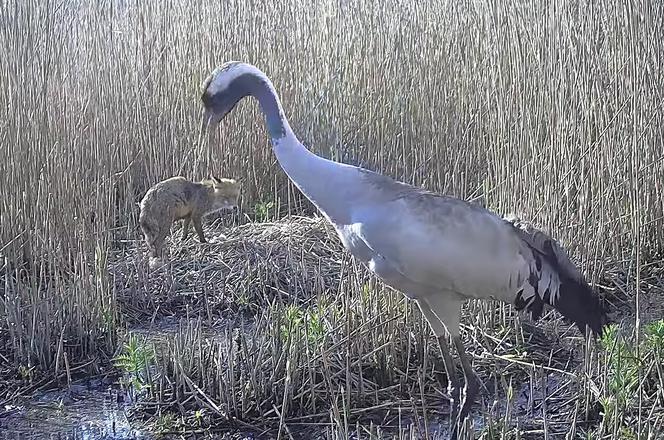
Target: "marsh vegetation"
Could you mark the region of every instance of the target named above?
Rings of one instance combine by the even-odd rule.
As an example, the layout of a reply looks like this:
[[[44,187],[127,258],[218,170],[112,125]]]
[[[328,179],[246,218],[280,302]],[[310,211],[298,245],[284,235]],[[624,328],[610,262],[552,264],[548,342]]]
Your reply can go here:
[[[550,311],[537,325],[505,304],[469,301],[464,310],[463,337],[485,387],[467,438],[659,438],[664,420],[664,305],[664,150],[663,3],[639,1],[627,5],[590,2],[427,2],[387,1],[377,5],[354,0],[196,2],[192,0],[72,2],[26,0],[0,2],[0,400],[6,405],[37,390],[68,386],[80,377],[119,373],[139,403],[132,418],[162,433],[246,430],[271,438],[305,438],[312,429],[323,438],[436,438],[444,428],[447,401],[437,379],[437,345],[416,306],[381,284],[344,252],[335,235],[276,165],[256,104],[246,101],[212,133],[199,139],[201,82],[214,67],[233,58],[258,65],[274,80],[292,125],[302,141],[322,156],[366,167],[416,185],[468,199],[501,213],[516,212],[559,237],[604,299],[616,327],[597,344],[585,342],[577,330]],[[153,183],[178,174],[197,180],[211,173],[244,178],[240,213],[222,216],[205,231],[213,238],[208,246],[172,238],[172,262],[162,270],[150,271],[139,227],[137,203]]]

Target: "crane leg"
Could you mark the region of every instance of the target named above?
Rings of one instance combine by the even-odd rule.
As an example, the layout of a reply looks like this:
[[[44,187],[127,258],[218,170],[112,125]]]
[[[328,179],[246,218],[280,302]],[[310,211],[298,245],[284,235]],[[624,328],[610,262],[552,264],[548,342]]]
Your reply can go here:
[[[451,410],[450,417],[450,424],[454,426],[453,432],[456,433],[459,419],[460,403],[460,384],[456,372],[456,366],[451,356],[449,344],[448,344],[446,335],[440,335],[438,339],[439,344],[444,363],[445,370],[448,378],[448,392],[450,396],[450,406]]]
[[[452,337],[456,349],[462,366],[465,382],[463,403],[461,405],[459,416],[459,420],[463,421],[467,415],[479,392],[479,384],[471,364],[460,337],[458,335]]]
[[[462,301],[455,298],[451,294],[441,293],[441,294],[424,298],[420,298],[416,300],[422,312],[438,340],[448,380],[448,392],[450,396],[450,425],[451,429],[450,440],[457,440],[459,423],[463,421],[464,417],[459,417],[459,412],[463,410],[461,403],[461,393],[460,382],[456,373],[456,365],[452,358],[448,341],[448,332],[453,340],[458,339],[459,331],[459,317]],[[467,415],[468,410],[464,411]]]

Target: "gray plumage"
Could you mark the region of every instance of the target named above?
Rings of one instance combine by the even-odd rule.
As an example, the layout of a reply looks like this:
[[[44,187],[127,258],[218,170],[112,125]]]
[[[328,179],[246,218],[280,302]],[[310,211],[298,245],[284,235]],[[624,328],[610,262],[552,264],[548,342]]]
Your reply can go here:
[[[334,226],[344,246],[358,259],[368,266],[382,281],[416,301],[439,341],[452,397],[452,438],[456,438],[458,423],[466,416],[479,387],[459,335],[460,310],[464,300],[471,298],[496,298],[526,309],[537,319],[545,302],[554,306],[584,330],[587,323],[597,333],[606,320],[597,298],[560,246],[551,237],[518,221],[510,222],[483,208],[459,199],[436,194],[361,168],[324,159],[312,153],[301,144],[291,129],[272,83],[263,72],[250,64],[231,62],[214,71],[204,84],[202,99],[209,124],[216,124],[245,96],[255,96],[263,110],[276,157],[289,178]],[[446,331],[450,334],[462,365],[466,383],[464,405],[459,405],[461,389],[450,354]],[[589,315],[581,317],[578,310]]]

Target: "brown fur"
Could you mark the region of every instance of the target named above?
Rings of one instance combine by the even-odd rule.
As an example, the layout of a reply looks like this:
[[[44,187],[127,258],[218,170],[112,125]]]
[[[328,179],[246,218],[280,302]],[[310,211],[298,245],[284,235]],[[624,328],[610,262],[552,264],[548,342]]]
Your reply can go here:
[[[189,226],[192,221],[201,244],[206,242],[201,222],[203,216],[214,211],[236,207],[240,191],[240,185],[234,179],[219,179],[215,177],[199,182],[192,182],[182,177],[172,177],[156,184],[149,189],[140,203],[140,213],[139,222],[153,258],[160,258],[163,244],[173,222],[179,220],[184,220],[182,240],[188,238]]]

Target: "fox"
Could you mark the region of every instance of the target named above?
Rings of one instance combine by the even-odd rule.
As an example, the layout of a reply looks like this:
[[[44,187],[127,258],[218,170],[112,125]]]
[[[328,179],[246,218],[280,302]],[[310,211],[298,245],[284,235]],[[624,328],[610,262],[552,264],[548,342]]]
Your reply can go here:
[[[179,220],[184,220],[182,241],[188,238],[190,223],[192,223],[201,243],[207,243],[202,226],[202,217],[213,212],[226,209],[232,209],[237,207],[240,193],[240,185],[235,179],[211,177],[198,182],[193,182],[181,176],[177,176],[162,181],[156,184],[149,189],[139,204],[140,208],[139,223],[150,251],[150,256],[156,260],[161,258],[163,245],[173,223]]]

